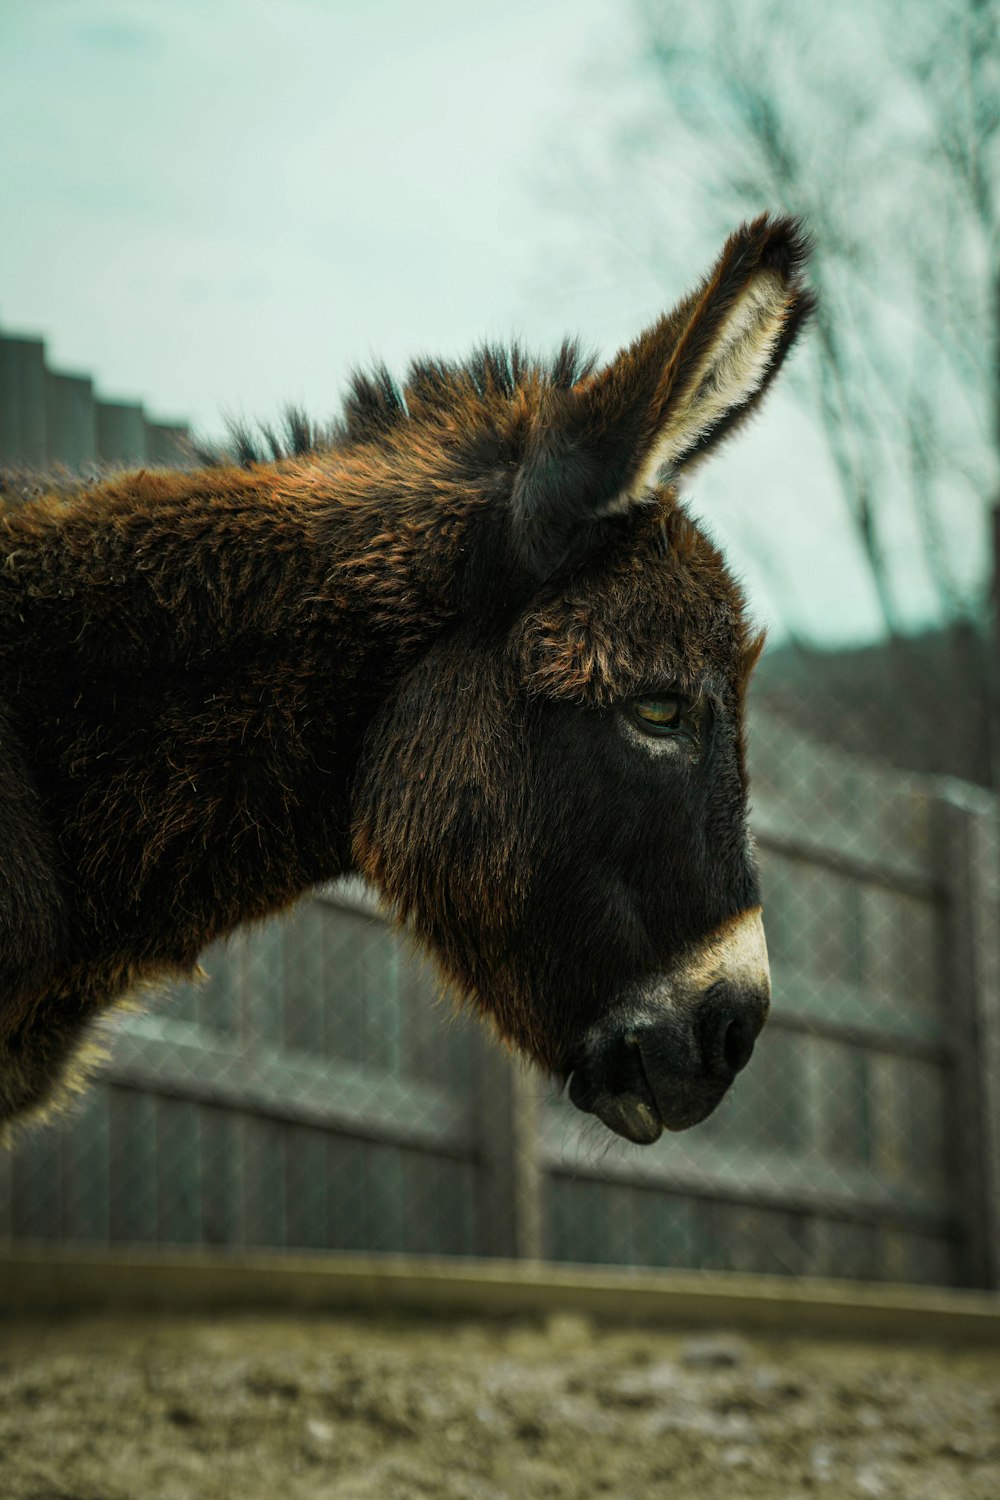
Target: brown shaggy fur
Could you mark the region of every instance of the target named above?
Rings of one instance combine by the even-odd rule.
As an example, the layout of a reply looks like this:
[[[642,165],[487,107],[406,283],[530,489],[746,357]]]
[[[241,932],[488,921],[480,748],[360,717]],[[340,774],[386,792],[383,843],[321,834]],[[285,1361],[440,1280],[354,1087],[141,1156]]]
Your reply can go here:
[[[746,840],[741,699],[760,646],[720,554],[681,509],[673,479],[755,407],[808,311],[801,233],[791,221],[762,219],[734,234],[706,283],[600,372],[568,346],[546,365],[512,351],[483,350],[466,364],[417,363],[401,390],[384,371],[356,380],[341,423],[327,445],[286,456],[272,433],[268,459],[243,435],[244,468],[213,464],[188,473],[138,471],[78,491],[30,498],[0,512],[0,1119],[36,1112],[61,1092],[91,1019],[139,986],[191,972],[204,945],[242,923],[285,908],[313,884],[360,870],[433,953],[450,983],[492,1017],[500,1033],[551,1069],[566,1072],[582,1029],[614,1001],[615,975],[642,976],[755,898]],[[613,716],[638,695],[671,690],[713,714],[713,748],[674,765],[670,787],[648,788],[607,738]],[[645,900],[645,875],[604,884],[600,816],[635,782],[607,837],[646,862],[653,833],[673,849],[674,873]]]

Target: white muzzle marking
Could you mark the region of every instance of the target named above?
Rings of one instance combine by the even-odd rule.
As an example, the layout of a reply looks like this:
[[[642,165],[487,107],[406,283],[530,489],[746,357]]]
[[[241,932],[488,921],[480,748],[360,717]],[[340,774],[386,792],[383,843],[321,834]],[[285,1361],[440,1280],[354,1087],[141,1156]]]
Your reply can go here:
[[[700,994],[715,982],[723,981],[754,990],[770,999],[770,971],[761,908],[755,907],[742,913],[709,935],[674,973],[672,977],[680,990],[687,994]]]

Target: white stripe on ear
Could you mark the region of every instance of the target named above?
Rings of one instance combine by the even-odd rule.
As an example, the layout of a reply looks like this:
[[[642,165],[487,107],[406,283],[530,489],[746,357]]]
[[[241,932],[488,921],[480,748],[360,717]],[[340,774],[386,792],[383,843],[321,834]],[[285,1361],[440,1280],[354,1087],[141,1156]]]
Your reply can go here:
[[[677,469],[703,434],[728,412],[743,405],[761,386],[771,366],[773,354],[785,322],[788,304],[788,284],[774,272],[760,272],[740,295],[685,391],[680,392],[676,401],[668,400],[667,420],[625,496],[618,503],[634,503],[664,469]]]
[[[656,483],[693,464],[724,441],[756,410],[813,308],[814,298],[801,279],[810,245],[796,219],[764,214],[731,234],[710,273],[699,286],[597,372],[587,371],[568,392],[560,386],[537,416],[512,497],[514,529],[523,558],[537,577],[545,576],[569,557],[576,538],[588,546],[593,521],[644,503]]]

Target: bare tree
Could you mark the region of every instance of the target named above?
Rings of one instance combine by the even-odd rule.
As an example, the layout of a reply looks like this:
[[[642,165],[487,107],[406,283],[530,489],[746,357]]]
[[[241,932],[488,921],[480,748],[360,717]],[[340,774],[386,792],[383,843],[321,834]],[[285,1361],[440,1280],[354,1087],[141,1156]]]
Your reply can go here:
[[[714,0],[698,8],[680,0],[636,0],[640,44],[649,83],[647,115],[629,134],[627,150],[634,156],[698,149],[721,218],[775,204],[802,215],[815,233],[819,308],[810,394],[823,423],[846,512],[866,558],[890,637],[900,630],[900,613],[880,509],[880,496],[905,489],[942,622],[971,621],[983,606],[956,574],[952,542],[957,502],[985,536],[985,505],[995,485],[1000,426],[1000,225],[997,200],[1000,133],[1000,34],[995,0],[879,0],[821,10],[792,0]]]
[[[607,92],[608,111],[596,107],[584,147],[570,146],[559,165],[575,224],[585,212],[591,231],[614,231],[613,263],[644,263],[657,282],[676,280],[696,253],[679,207],[698,197],[698,234],[724,231],[738,218],[776,207],[802,216],[814,234],[813,278],[820,296],[815,330],[794,378],[825,433],[846,525],[857,540],[885,623],[886,641],[870,643],[867,656],[817,649],[789,619],[795,588],[782,554],[762,553],[750,528],[740,541],[784,602],[788,647],[763,663],[776,706],[829,739],[914,769],[947,771],[1000,785],[1000,695],[989,615],[990,517],[1000,478],[1000,35],[996,0],[844,0],[833,8],[791,0],[631,0],[637,43],[632,73]],[[914,638],[913,544],[918,545],[931,592],[930,628]]]

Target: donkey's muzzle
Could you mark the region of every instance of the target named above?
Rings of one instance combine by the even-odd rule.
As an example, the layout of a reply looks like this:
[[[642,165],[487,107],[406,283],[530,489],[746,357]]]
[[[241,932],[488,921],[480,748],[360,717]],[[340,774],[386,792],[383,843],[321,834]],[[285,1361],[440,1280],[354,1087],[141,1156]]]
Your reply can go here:
[[[573,1073],[568,1090],[576,1107],[596,1115],[613,1131],[639,1144],[655,1142],[664,1128],[677,1132],[700,1122],[714,1110],[749,1059],[766,1014],[766,997],[714,985],[701,1006],[692,1012],[634,1026],[592,1039]]]
[[[744,914],[721,933],[713,934],[688,961],[656,984],[618,1020],[612,1015],[587,1037],[570,1080],[569,1095],[576,1107],[596,1115],[614,1132],[642,1145],[656,1141],[664,1128],[678,1132],[702,1121],[716,1108],[737,1075],[749,1062],[769,1008],[769,976],[759,911]]]

